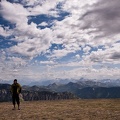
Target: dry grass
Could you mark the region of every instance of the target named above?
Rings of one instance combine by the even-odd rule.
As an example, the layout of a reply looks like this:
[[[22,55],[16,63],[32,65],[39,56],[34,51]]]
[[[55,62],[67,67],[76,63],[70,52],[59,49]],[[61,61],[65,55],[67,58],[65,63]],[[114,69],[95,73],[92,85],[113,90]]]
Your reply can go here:
[[[26,102],[22,102],[21,105],[21,110],[12,110],[12,106],[13,107],[11,103],[0,103],[0,120],[120,120],[120,99],[110,99],[104,100],[106,99],[102,99],[100,100],[69,100],[51,101],[42,101]]]

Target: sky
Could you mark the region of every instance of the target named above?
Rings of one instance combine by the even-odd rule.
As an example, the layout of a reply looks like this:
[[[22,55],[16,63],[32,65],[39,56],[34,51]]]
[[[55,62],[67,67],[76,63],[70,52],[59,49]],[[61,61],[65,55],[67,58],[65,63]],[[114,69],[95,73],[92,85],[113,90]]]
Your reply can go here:
[[[7,81],[15,79],[26,81],[42,81],[47,80],[70,79],[71,81],[74,79],[79,80],[80,78],[100,80],[103,79],[111,79],[113,80],[120,79],[120,19],[120,0],[1,0],[0,5],[0,81]]]

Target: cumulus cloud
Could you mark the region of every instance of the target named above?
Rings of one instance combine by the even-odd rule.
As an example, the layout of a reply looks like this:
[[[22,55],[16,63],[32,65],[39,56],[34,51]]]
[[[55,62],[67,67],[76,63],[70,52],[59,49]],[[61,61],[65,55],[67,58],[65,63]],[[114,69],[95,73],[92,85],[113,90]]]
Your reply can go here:
[[[56,63],[53,61],[40,61],[40,64],[53,65]]]
[[[10,35],[10,31],[5,28],[4,29],[1,25],[0,27],[0,35],[6,37]]]
[[[79,60],[81,58],[79,54],[75,55],[75,58]]]
[[[85,54],[88,54],[91,49],[91,47],[87,46],[83,48],[83,52],[85,52]]]
[[[39,26],[45,26],[49,25],[45,22],[43,22],[38,25]]]
[[[120,17],[119,9],[119,5],[118,5],[120,1],[119,0],[111,1],[113,0],[107,1],[100,0],[100,1],[91,7],[90,6],[90,10],[86,11],[80,18],[80,20],[84,21],[84,25],[82,27],[83,29],[94,28],[97,30],[95,31],[89,31],[89,33],[99,33],[96,37],[95,35],[95,39],[100,39],[100,40],[101,42],[102,40],[101,41],[102,38],[106,39],[105,38],[113,39],[113,40],[116,41],[118,40],[113,38],[117,35],[119,34],[119,27],[118,27],[120,23],[119,21]],[[112,40],[110,41],[109,42],[113,41]]]
[[[115,43],[117,44],[112,44],[114,45],[109,48],[102,50],[103,49],[99,49],[96,51],[91,52],[91,54],[87,56],[84,57],[85,60],[89,60],[93,62],[97,62],[100,63],[98,62],[105,63],[119,63],[120,57],[119,52],[120,54],[120,43]]]
[[[47,73],[49,78],[51,77],[56,78],[60,78],[61,76],[64,78],[79,78],[81,77],[100,78],[100,76],[104,76],[104,78],[111,78],[111,74],[118,79],[119,67],[115,68],[107,69],[106,68],[96,69],[92,66],[100,64],[120,64],[120,44],[119,40],[120,36],[119,34],[120,28],[119,29],[120,21],[120,13],[119,0],[111,0],[107,1],[101,0],[59,0],[55,1],[47,0],[42,1],[38,0],[3,0],[0,4],[0,13],[2,17],[7,21],[14,25],[14,28],[7,27],[3,25],[0,25],[0,35],[3,37],[16,42],[16,44],[4,49],[0,49],[1,57],[0,55],[0,60],[2,64],[0,64],[0,72],[4,73],[3,78],[10,79],[6,74],[11,74],[14,76],[21,74],[26,78],[35,79],[44,78]],[[32,20],[34,16],[37,21],[37,17],[44,14],[46,17],[55,17],[51,21],[45,22],[47,21],[38,22],[39,24]],[[34,68],[31,63],[43,65],[43,71],[36,66]],[[42,55],[48,60],[44,61],[39,58],[36,62],[33,60]],[[59,49],[55,49],[50,46],[60,44],[63,46]],[[68,57],[67,61],[58,62],[62,57]],[[70,59],[69,54],[70,54],[74,54]],[[41,29],[40,26],[45,26],[45,28]],[[73,58],[78,60],[73,62]],[[23,71],[22,70],[23,65],[25,67]],[[5,75],[4,71],[8,71]],[[49,74],[44,71],[49,71]],[[39,74],[37,70],[39,69]],[[64,16],[61,15],[64,13]]]
[[[0,13],[1,13],[3,18],[11,22],[11,23],[18,24],[22,24],[24,21],[26,23],[28,21],[27,17],[29,14],[29,12],[20,4],[13,3],[13,4],[9,2],[5,1],[2,1],[1,4]]]

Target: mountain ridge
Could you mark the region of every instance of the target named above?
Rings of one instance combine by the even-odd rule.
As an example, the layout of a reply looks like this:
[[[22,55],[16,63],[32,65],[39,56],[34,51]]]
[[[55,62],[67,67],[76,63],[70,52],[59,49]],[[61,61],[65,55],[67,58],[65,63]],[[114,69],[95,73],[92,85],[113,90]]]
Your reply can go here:
[[[75,82],[70,82],[66,84],[55,84],[57,83],[50,84],[47,86],[38,86],[40,85],[28,86],[26,85],[22,86],[22,92],[24,99],[28,101],[35,100],[49,100],[66,99],[73,99],[77,98],[86,99],[90,99],[107,98],[105,99],[112,98],[120,98],[120,89],[119,85],[115,87],[113,86],[111,87],[104,84],[99,84],[94,82],[86,81],[82,82],[81,81],[74,83]],[[0,101],[11,101],[10,84],[0,84]]]
[[[37,100],[35,101],[42,100],[54,100],[69,99],[75,99],[77,98],[73,93],[69,92],[65,91],[67,92],[56,92],[49,89],[44,88],[36,86],[28,87],[30,86],[22,86],[22,95],[24,100],[27,101],[33,101]],[[11,101],[12,99],[12,95],[10,91],[10,86],[12,85],[8,84],[0,84],[0,102],[4,102]]]

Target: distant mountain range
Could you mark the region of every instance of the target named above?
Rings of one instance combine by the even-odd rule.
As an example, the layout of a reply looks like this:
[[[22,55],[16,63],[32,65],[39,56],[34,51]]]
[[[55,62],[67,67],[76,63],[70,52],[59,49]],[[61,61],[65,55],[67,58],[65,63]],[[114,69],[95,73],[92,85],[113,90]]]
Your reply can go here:
[[[39,87],[38,86],[34,86],[30,87],[28,86],[24,86],[23,85],[22,90],[23,99],[26,101],[42,100],[53,100],[68,99],[75,99],[77,98],[73,93],[69,92],[65,91],[67,92],[54,92],[48,89]],[[12,85],[8,84],[0,84],[0,102],[4,102],[11,101],[12,99],[10,90],[10,86]]]
[[[47,89],[49,89],[53,91],[60,92],[68,91],[76,95],[77,97],[87,99],[102,98],[120,98],[120,84],[119,84],[116,86],[112,86],[111,84],[99,83],[88,81],[84,81],[84,82],[79,81],[75,83],[71,82],[68,82],[70,83],[62,85],[58,85],[55,83],[51,84],[45,87]]]
[[[62,79],[58,78],[60,79],[46,80],[34,81],[30,80],[32,81],[26,80],[18,80],[18,82],[22,85],[35,86],[33,85],[42,86],[47,86],[54,83],[58,85],[67,84],[70,82],[81,84],[83,86],[88,87],[86,86],[91,87],[95,86],[102,87],[120,87],[120,79],[113,80],[111,79],[100,79],[102,80],[90,79],[80,78],[79,80],[73,79]],[[1,80],[0,78],[0,84],[12,84],[13,82],[13,80],[8,80],[10,81]]]
[[[69,82],[65,84],[57,83],[53,83],[46,86],[35,85],[31,86],[25,85],[22,86],[22,93],[25,100],[48,100],[65,99],[73,99],[77,98],[86,99],[90,99],[107,98],[120,98],[120,81],[118,80],[114,81],[114,85],[112,82],[108,81],[105,80],[101,82],[100,80],[99,82],[87,80],[86,81],[82,80],[81,81],[73,82]],[[0,101],[9,101],[11,100],[10,85],[11,84],[0,84]]]
[[[27,85],[31,86],[36,85],[43,86],[47,86],[54,83],[58,85],[67,84],[71,82],[81,84],[83,86],[91,86],[106,87],[120,87],[120,79],[113,80],[109,79],[95,80],[97,79],[86,79],[82,78],[78,80],[72,79],[62,79],[54,80],[40,81],[32,82],[29,84]]]

